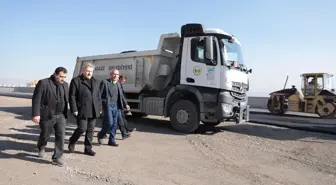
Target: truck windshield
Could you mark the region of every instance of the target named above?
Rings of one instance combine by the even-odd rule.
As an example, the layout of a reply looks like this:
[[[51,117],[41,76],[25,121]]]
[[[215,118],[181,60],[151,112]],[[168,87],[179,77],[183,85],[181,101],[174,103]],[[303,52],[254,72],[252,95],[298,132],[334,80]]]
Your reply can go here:
[[[244,63],[241,47],[236,41],[231,42],[230,43],[228,39],[223,38],[222,40],[221,38],[221,43],[220,43],[222,47],[221,47],[223,54],[225,58],[225,65],[230,65],[233,63],[231,62],[236,62],[241,65],[245,64]],[[224,44],[224,48],[223,46]]]

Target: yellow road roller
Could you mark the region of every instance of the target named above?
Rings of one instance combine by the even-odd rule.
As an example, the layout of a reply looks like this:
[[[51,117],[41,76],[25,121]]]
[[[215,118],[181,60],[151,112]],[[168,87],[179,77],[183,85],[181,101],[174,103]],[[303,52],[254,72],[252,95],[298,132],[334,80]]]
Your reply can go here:
[[[284,115],[287,111],[296,112],[312,113],[317,115],[322,118],[336,118],[336,95],[335,90],[333,87],[333,75],[326,73],[305,73],[300,75],[302,80],[301,85],[301,92],[294,85],[290,88],[286,88],[286,84],[288,79],[288,75],[287,77],[284,88],[280,90],[270,93],[270,97],[268,100],[267,107],[269,111],[273,114],[280,115]]]

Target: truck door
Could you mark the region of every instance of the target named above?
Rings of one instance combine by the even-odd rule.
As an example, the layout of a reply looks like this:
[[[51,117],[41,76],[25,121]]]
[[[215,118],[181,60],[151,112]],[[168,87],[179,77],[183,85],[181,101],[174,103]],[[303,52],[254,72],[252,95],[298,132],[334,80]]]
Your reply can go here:
[[[183,57],[181,69],[181,84],[197,86],[216,88],[220,88],[220,58],[219,45],[217,40],[214,36],[213,45],[214,58],[215,64],[211,65],[210,64],[206,65],[206,61],[204,58],[204,53],[205,43],[203,37],[197,37],[193,38],[187,38],[185,44],[189,47],[184,47]]]

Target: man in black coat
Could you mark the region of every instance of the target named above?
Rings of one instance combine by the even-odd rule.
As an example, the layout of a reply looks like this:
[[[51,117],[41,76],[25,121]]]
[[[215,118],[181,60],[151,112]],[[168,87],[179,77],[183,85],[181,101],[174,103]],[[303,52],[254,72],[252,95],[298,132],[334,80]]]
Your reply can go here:
[[[59,67],[55,69],[54,74],[47,78],[40,80],[35,87],[32,99],[32,117],[33,122],[38,123],[40,127],[41,131],[37,145],[39,157],[45,157],[45,148],[49,139],[53,129],[55,130],[55,146],[54,153],[52,157],[53,164],[63,166],[63,161],[62,159],[64,147],[65,130],[68,108],[68,95],[69,91],[68,87],[68,83],[64,81],[67,74],[67,70],[63,67]]]
[[[101,91],[102,105],[104,113],[104,118],[102,127],[101,131],[97,135],[99,144],[103,144],[103,139],[106,133],[110,133],[108,145],[117,147],[118,145],[115,140],[117,125],[118,120],[121,120],[121,110],[125,109],[129,110],[130,108],[127,103],[122,91],[120,83],[118,82],[119,78],[119,70],[113,69],[110,73],[110,79],[104,80],[101,83],[100,87]],[[126,133],[128,135],[123,135],[124,139],[130,136]]]
[[[74,152],[75,148],[75,144],[83,133],[85,133],[84,154],[91,156],[95,156],[96,153],[92,150],[92,142],[96,120],[100,116],[101,110],[101,102],[100,91],[99,87],[100,83],[97,79],[92,76],[94,70],[94,66],[90,63],[85,63],[82,68],[82,74],[72,79],[70,85],[70,93],[69,97],[70,109],[72,113],[77,119],[77,127],[73,134],[69,139],[69,143],[68,148],[70,152]]]

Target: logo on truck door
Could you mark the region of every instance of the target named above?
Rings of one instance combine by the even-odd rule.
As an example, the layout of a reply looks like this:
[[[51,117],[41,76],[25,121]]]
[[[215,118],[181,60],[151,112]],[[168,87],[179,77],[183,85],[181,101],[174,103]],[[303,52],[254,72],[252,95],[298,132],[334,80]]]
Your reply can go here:
[[[208,67],[207,72],[207,80],[215,80],[215,67]]]
[[[202,68],[198,66],[197,66],[193,68],[193,73],[195,76],[199,76],[201,74],[202,70]]]

